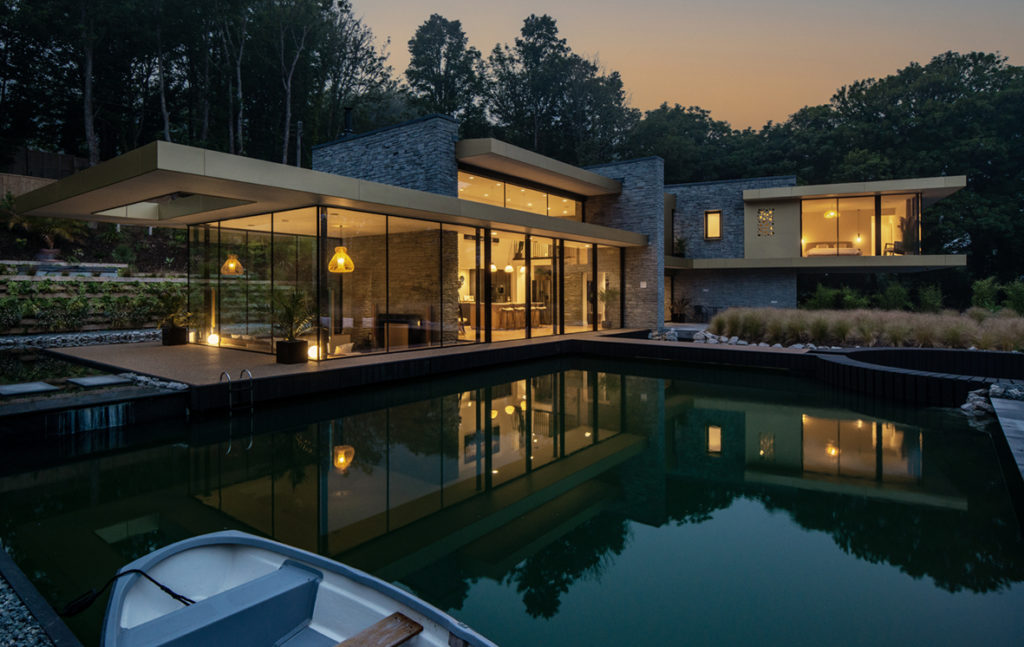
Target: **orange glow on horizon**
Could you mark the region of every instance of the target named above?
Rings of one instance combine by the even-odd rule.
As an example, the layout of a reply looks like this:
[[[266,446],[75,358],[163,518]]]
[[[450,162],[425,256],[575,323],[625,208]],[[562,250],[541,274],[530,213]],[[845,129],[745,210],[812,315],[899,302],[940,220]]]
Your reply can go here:
[[[407,42],[432,12],[461,23],[470,43],[486,57],[497,43],[512,44],[527,15],[548,13],[557,20],[559,34],[576,53],[599,62],[608,71],[619,71],[632,107],[650,111],[664,102],[708,109],[714,119],[728,121],[735,128],[760,128],[768,121],[781,122],[806,105],[824,105],[839,88],[859,80],[889,76],[913,61],[924,64],[945,50],[999,52],[1016,65],[1024,64],[1024,15],[1016,1],[984,0],[960,6],[943,5],[940,11],[926,0],[910,0],[897,6],[873,0],[863,3],[822,3],[809,12],[807,4],[786,0],[776,3],[680,3],[667,0],[641,0],[630,5],[629,26],[624,25],[620,3],[577,3],[570,5],[469,3],[439,0],[428,6],[407,0],[378,3],[354,0],[354,12],[371,28],[379,43],[390,37],[389,62],[400,76],[408,65]]]

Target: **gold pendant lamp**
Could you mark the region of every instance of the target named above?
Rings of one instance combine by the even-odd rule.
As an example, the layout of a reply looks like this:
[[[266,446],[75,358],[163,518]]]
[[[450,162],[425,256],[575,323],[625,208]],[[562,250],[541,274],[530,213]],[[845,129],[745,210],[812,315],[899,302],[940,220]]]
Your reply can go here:
[[[342,246],[335,247],[335,252],[328,264],[328,271],[331,273],[349,273],[354,271],[354,264],[352,259],[347,252],[346,247]]]
[[[223,264],[220,269],[220,273],[223,275],[243,275],[245,272],[244,268],[238,259],[236,254],[228,254],[227,260]]]

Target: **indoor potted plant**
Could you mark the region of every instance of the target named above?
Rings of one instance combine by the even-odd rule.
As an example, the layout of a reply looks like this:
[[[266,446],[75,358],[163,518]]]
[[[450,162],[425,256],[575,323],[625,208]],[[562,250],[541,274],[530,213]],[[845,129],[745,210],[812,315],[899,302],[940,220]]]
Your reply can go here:
[[[193,316],[187,309],[188,302],[185,293],[181,290],[168,290],[159,296],[159,308],[160,318],[157,326],[161,328],[163,345],[182,345],[187,343],[188,337],[188,328]]]
[[[312,328],[314,316],[310,308],[307,297],[299,291],[290,291],[284,294],[277,295],[274,300],[274,319],[278,334],[284,338],[276,342],[276,357],[278,363],[287,364],[303,363],[307,361],[308,355],[308,342],[297,338]]]
[[[602,327],[608,329],[613,327],[613,320],[618,317],[613,317],[613,313],[617,314],[619,303],[619,289],[612,287],[608,287],[598,293],[598,297],[604,305],[604,318],[602,322]]]

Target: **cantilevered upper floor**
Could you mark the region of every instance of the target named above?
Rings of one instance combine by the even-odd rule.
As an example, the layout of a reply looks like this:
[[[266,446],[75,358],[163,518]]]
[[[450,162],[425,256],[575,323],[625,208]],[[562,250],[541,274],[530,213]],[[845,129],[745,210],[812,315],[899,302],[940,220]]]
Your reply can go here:
[[[677,237],[697,238],[696,244],[677,245],[670,251],[665,267],[684,269],[793,269],[799,271],[904,271],[966,265],[965,255],[924,255],[920,246],[925,225],[922,209],[966,187],[966,176],[952,176],[849,183],[796,186],[792,178],[760,179],[666,187],[678,204],[672,228]]]

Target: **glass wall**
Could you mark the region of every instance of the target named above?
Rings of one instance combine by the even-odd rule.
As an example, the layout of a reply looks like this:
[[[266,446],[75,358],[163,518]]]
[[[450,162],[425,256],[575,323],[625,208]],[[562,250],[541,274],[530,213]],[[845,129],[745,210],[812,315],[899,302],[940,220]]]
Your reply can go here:
[[[527,333],[526,254],[526,235],[505,231],[492,231],[490,257],[491,337],[493,341],[500,341],[525,338]]]
[[[622,326],[621,289],[621,273],[622,265],[620,248],[600,245],[597,247],[598,291],[598,319],[603,329],[618,328]]]
[[[484,341],[486,333],[482,325],[482,312],[485,305],[484,292],[484,273],[477,270],[483,265],[483,229],[443,224],[442,229],[442,311],[443,331],[442,340],[444,344],[477,342]]]
[[[621,326],[621,249],[531,235],[328,207],[310,207],[189,227],[189,308],[194,315],[190,342],[273,353],[278,342],[291,334],[309,344],[309,358],[315,360],[459,344],[520,339]]]
[[[569,241],[564,241],[564,333],[589,331],[594,329],[594,306],[596,294],[592,258],[594,245]]]
[[[482,176],[474,172],[458,171],[459,198],[527,212],[579,221],[583,221],[583,202],[568,193],[553,192],[546,188],[532,187],[525,184],[503,181],[497,178]]]
[[[920,254],[920,233],[919,200],[917,195],[904,195],[814,199],[803,200],[801,204],[802,223],[801,252],[803,257],[826,256],[860,256]]]
[[[559,273],[558,240],[544,237],[531,236],[529,247],[530,286],[529,290],[531,337],[559,334],[559,288],[561,284]]]

